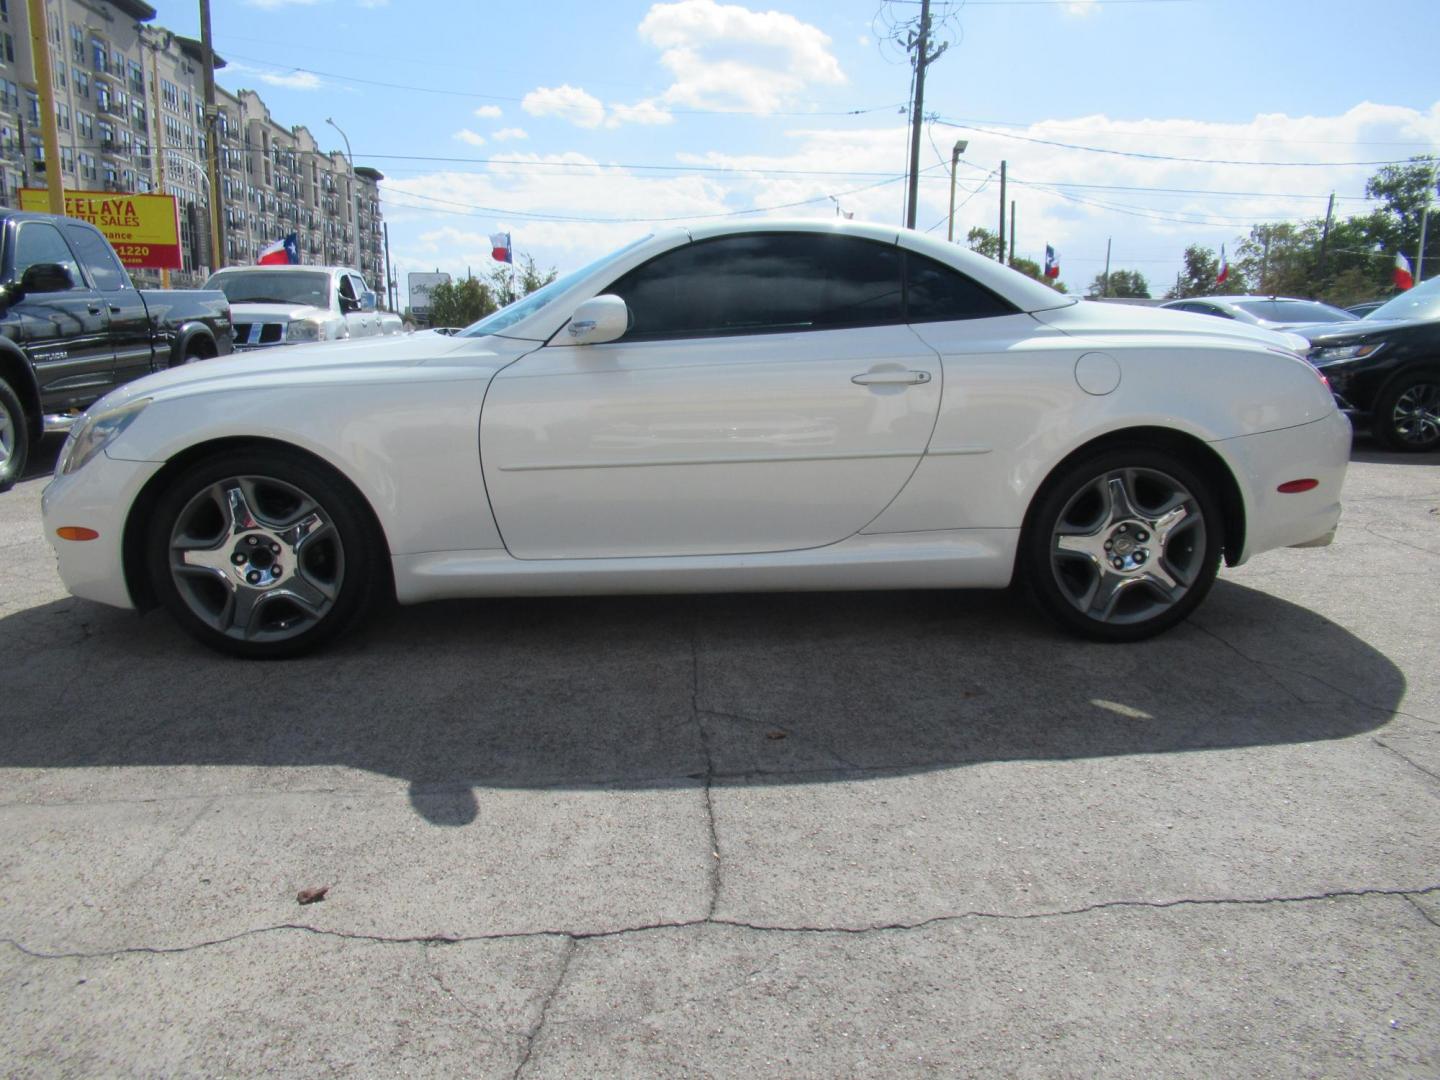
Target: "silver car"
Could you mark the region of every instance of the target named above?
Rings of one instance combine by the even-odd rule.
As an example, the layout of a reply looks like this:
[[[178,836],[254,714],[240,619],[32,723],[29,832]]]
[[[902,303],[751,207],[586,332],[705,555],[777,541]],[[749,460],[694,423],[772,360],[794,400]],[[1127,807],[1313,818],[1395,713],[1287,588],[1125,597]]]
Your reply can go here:
[[[1181,299],[1167,302],[1160,307],[1221,317],[1273,330],[1279,330],[1322,323],[1353,321],[1357,317],[1346,310],[1313,300],[1273,296],[1257,296],[1238,295]]]

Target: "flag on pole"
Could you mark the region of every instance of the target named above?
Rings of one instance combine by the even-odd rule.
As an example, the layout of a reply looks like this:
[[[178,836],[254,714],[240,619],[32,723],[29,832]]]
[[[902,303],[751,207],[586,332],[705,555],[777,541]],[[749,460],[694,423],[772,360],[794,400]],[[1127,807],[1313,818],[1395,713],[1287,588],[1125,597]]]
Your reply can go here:
[[[1059,268],[1058,257],[1053,247],[1047,244],[1045,250],[1045,254],[1044,277],[1051,279],[1058,278],[1059,272]]]
[[[492,256],[495,261],[513,264],[511,237],[508,232],[491,234],[490,238],[492,245]]]
[[[1407,290],[1413,287],[1414,283],[1411,265],[1403,253],[1397,253],[1393,274],[1394,283],[1400,290]]]
[[[283,238],[275,241],[261,249],[257,261],[257,265],[289,265],[300,264],[297,233],[292,232]]]
[[[1215,281],[1216,285],[1223,284],[1228,278],[1229,270],[1228,261],[1224,245],[1222,244],[1218,269]]]

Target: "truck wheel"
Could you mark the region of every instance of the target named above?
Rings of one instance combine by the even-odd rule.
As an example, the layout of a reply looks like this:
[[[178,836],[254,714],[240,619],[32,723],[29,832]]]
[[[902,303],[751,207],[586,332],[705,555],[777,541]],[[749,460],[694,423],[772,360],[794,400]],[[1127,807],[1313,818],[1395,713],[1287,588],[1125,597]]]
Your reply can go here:
[[[172,367],[184,365],[215,357],[217,353],[215,346],[207,339],[199,336],[187,344],[182,357],[177,361],[172,358]]]
[[[7,491],[23,476],[29,452],[29,431],[26,416],[17,396],[7,382],[0,380],[0,492]]]
[[[1373,434],[1388,450],[1422,452],[1440,448],[1440,370],[1422,370],[1401,375],[1384,388],[1374,403],[1373,416]]]

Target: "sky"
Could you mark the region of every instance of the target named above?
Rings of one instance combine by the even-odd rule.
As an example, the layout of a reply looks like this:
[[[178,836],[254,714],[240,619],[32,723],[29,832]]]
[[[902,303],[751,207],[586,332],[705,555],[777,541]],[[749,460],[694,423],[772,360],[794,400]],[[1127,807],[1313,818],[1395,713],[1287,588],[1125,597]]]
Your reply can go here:
[[[321,142],[341,149],[327,116],[348,134],[358,162],[383,172],[382,205],[401,294],[408,271],[489,272],[491,232],[510,232],[516,250],[564,273],[639,235],[691,221],[853,214],[856,219],[903,225],[911,67],[891,31],[920,11],[917,0],[776,0],[775,4],[707,0],[510,3],[415,0],[215,0],[211,14],[222,87],[259,90],[277,122],[306,125]],[[1364,181],[1381,163],[1440,150],[1440,81],[1429,76],[1440,28],[1440,0],[936,0],[937,40],[948,44],[927,74],[916,228],[944,237],[948,217],[951,149],[960,138],[969,142],[957,170],[956,240],[974,226],[999,227],[999,163],[1006,160],[1019,255],[1041,261],[1049,243],[1071,292],[1081,292],[1103,268],[1108,241],[1113,269],[1140,270],[1157,296],[1172,283],[1188,244],[1233,248],[1253,223],[1322,217],[1332,191],[1339,216],[1365,212]],[[185,34],[199,34],[194,5],[157,0],[158,23]]]

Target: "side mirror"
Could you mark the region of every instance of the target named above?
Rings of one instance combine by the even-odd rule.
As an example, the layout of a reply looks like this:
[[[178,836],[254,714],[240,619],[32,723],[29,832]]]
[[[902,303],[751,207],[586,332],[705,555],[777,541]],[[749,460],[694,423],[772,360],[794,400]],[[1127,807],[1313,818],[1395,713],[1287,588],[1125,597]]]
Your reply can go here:
[[[34,293],[47,293],[68,291],[74,288],[74,280],[68,269],[59,264],[35,263],[25,269],[20,281],[18,290],[12,290],[12,299],[18,299],[25,294]]]
[[[376,311],[377,307],[377,295],[372,291],[367,291],[362,294],[360,301],[360,310],[367,313]]]
[[[566,329],[571,344],[581,345],[598,344],[613,341],[624,335],[630,326],[630,312],[624,300],[618,296],[606,294],[585,301],[576,309]]]

